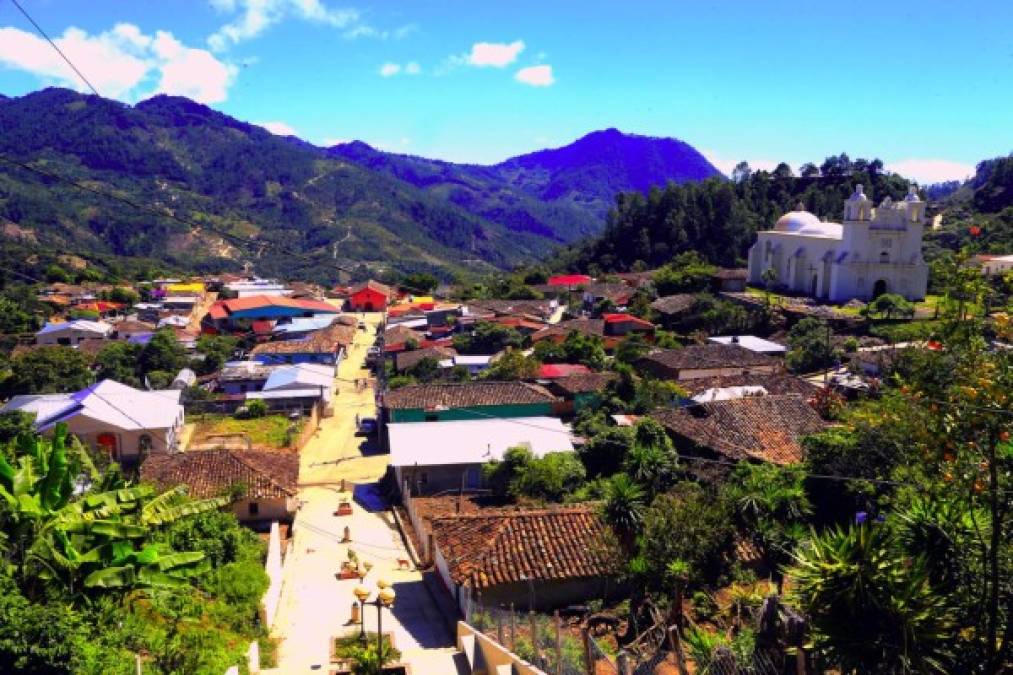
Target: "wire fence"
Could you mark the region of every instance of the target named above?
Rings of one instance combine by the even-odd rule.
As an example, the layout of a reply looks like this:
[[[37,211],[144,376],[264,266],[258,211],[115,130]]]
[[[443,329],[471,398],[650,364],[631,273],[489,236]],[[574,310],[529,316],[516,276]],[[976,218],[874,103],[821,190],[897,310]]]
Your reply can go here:
[[[551,675],[588,675],[587,657],[579,629],[556,613],[550,615],[519,610],[511,606],[486,605],[474,602],[467,618],[468,623],[529,663]]]
[[[590,660],[594,668],[593,672],[597,675],[619,675],[618,666],[613,655],[610,654],[594,637],[589,635],[588,642]]]

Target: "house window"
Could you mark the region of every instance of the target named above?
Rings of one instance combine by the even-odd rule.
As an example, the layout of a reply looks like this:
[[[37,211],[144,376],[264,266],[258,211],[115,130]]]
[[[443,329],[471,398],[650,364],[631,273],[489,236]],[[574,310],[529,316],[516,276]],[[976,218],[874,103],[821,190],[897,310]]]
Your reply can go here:
[[[139,452],[147,452],[151,450],[153,445],[151,436],[147,434],[144,434],[139,437],[138,442],[138,448]]]
[[[259,502],[251,501],[248,505],[248,514],[251,516],[255,516],[259,515]]]
[[[434,422],[439,420],[439,414],[435,412],[425,412],[425,421],[430,422]]]
[[[419,476],[419,481],[420,485],[427,485],[428,483],[428,473],[426,472],[422,472]]]
[[[61,345],[69,346],[71,343],[70,338],[66,337],[62,337],[57,339],[57,343]]]

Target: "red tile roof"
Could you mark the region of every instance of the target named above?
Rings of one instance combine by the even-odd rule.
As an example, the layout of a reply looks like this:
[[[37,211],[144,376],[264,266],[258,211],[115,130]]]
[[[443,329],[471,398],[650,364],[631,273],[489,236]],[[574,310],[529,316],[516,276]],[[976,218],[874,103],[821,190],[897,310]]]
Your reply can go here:
[[[580,364],[545,364],[540,367],[538,374],[538,378],[543,379],[550,379],[564,377],[572,375],[591,373],[591,371],[586,365]]]
[[[609,314],[604,314],[603,319],[607,324],[630,323],[647,328],[653,328],[655,327],[653,323],[632,315],[624,313],[611,313]]]
[[[656,364],[669,369],[681,370],[710,369],[726,367],[754,367],[775,365],[781,363],[778,359],[765,354],[754,352],[738,345],[731,344],[710,343],[702,345],[690,345],[677,349],[656,349],[640,359],[639,363]]]
[[[264,354],[322,354],[336,353],[340,347],[347,347],[353,343],[355,334],[355,327],[336,322],[329,327],[310,332],[305,338],[270,342],[257,345],[250,351],[251,355]]]
[[[370,279],[371,280],[352,286],[349,290],[349,295],[353,296],[367,289],[381,294],[389,298],[393,296],[394,292],[392,288],[386,285]]]
[[[687,408],[656,411],[650,415],[670,431],[698,445],[735,460],[754,459],[781,465],[800,463],[805,457],[799,440],[804,436],[824,430],[827,425],[801,395],[782,395],[756,396],[704,403]]]
[[[477,382],[408,385],[387,392],[384,397],[385,407],[393,409],[432,409],[438,407],[453,408],[523,404],[552,403],[559,400],[542,386],[520,382]]]
[[[618,378],[618,374],[614,372],[589,373],[583,374],[574,374],[553,380],[550,387],[566,396],[572,396],[577,394],[598,392],[603,391],[608,384]]]
[[[434,518],[431,525],[435,543],[444,559],[448,561],[451,578],[456,584],[467,584],[476,589],[529,580],[542,581],[591,578],[607,575],[612,571],[610,553],[612,536],[592,506],[578,506],[558,509],[489,512]]]
[[[155,483],[164,489],[187,484],[190,496],[200,499],[225,495],[235,485],[245,486],[247,498],[256,499],[294,497],[297,490],[299,463],[298,454],[257,450],[222,450],[191,451],[173,454],[157,453],[149,455],[140,468],[140,480]]]
[[[577,286],[591,283],[593,281],[590,276],[577,274],[573,274],[569,275],[559,275],[550,277],[547,282],[549,286]]]

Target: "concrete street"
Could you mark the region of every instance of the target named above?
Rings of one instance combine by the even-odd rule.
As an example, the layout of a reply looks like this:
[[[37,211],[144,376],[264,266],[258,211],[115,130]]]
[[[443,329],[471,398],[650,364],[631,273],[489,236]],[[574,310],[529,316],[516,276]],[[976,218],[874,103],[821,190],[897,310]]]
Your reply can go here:
[[[392,610],[384,610],[383,631],[393,632],[395,645],[416,675],[458,673],[452,639],[446,620],[424,586],[420,572],[400,569],[399,561],[409,557],[388,509],[367,509],[375,500],[353,499],[353,515],[341,517],[333,515],[341,498],[341,480],[361,485],[355,495],[360,497],[370,492],[368,484],[378,480],[386,471],[388,455],[379,453],[374,442],[355,435],[355,416],[376,416],[373,386],[358,390],[354,380],[370,377],[363,366],[367,348],[373,344],[381,314],[366,314],[367,331],[359,331],[346,359],[339,365],[333,416],[323,420],[319,431],[300,453],[300,508],[295,519],[293,544],[285,568],[281,601],[271,634],[279,639],[278,666],[272,673],[327,672],[330,637],[359,632],[360,627],[349,623],[357,579],[338,581],[336,575],[351,548],[359,559],[373,564],[364,584],[376,594],[376,581],[382,577],[392,583],[397,596]],[[376,632],[377,608],[365,607],[366,631]],[[351,543],[341,543],[345,527],[349,528]]]

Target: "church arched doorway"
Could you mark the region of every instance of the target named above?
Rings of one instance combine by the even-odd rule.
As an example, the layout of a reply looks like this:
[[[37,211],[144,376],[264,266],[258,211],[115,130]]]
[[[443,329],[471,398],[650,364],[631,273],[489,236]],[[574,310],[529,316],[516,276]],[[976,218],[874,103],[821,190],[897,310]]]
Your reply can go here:
[[[810,297],[817,297],[818,293],[817,294],[818,288],[818,276],[814,274],[811,279],[810,292]]]
[[[873,299],[877,298],[887,292],[887,282],[883,279],[878,279],[874,284],[872,294]]]

